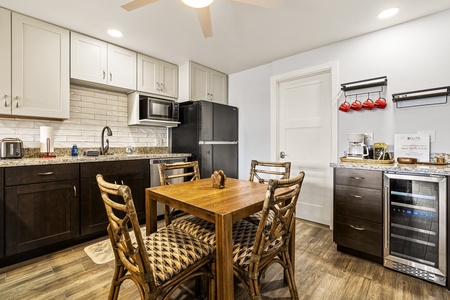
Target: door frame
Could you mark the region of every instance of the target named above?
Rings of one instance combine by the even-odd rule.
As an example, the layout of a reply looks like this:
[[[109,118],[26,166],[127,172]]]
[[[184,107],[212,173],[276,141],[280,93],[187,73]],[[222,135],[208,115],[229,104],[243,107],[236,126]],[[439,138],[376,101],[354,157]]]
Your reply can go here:
[[[281,83],[301,78],[305,78],[325,72],[329,72],[331,77],[331,92],[332,98],[330,99],[331,111],[331,140],[330,163],[336,163],[338,158],[338,102],[342,92],[340,90],[338,76],[338,61],[333,61],[324,64],[298,70],[291,72],[278,75],[271,77],[270,88],[270,122],[271,126],[270,133],[270,145],[271,160],[278,161],[278,149],[279,138],[278,134],[279,130],[279,124],[278,120],[279,112],[279,87]],[[333,229],[333,209],[331,206],[329,219],[330,221],[330,229]],[[333,189],[333,177],[332,175],[327,187],[331,192]],[[330,201],[332,201],[333,193],[329,193]]]
[[[332,139],[331,144],[332,146],[330,158],[330,163],[337,163],[338,143],[337,139],[338,135],[338,103],[341,92],[340,92],[338,76],[338,61],[333,61],[324,64],[298,70],[273,76],[270,79],[270,122],[271,126],[270,133],[270,156],[272,161],[278,161],[278,138],[277,134],[279,128],[278,124],[279,106],[278,100],[279,90],[279,85],[284,82],[293,80],[299,78],[309,77],[325,71],[329,71],[331,76],[331,93],[333,98],[331,100],[331,131]]]

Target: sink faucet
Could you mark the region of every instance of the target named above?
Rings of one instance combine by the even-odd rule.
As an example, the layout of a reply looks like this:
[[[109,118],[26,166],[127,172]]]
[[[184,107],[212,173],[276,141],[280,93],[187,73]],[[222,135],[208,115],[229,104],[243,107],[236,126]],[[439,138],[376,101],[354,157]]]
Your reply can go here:
[[[102,129],[101,138],[101,144],[100,155],[106,155],[107,152],[109,148],[109,141],[110,140],[106,139],[106,146],[104,146],[104,139],[105,129],[107,132],[107,136],[111,136],[113,135],[111,130],[110,127],[106,126]]]

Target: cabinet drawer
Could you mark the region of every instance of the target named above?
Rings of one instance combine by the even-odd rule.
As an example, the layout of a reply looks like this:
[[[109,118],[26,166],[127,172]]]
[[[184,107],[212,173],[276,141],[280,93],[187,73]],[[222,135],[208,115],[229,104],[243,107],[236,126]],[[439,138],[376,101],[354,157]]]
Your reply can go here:
[[[57,164],[53,165],[31,166],[5,168],[5,186],[24,185],[24,184],[41,183],[58,181],[65,180],[78,179],[79,175],[79,164]]]
[[[382,223],[382,190],[378,190],[347,186],[335,185],[334,205],[335,213],[346,216],[353,217],[373,222]]]
[[[121,161],[105,162],[101,162],[85,163],[81,164],[80,169],[81,178],[95,178],[96,174],[101,174],[104,176],[120,174],[125,174],[142,173],[149,172],[149,160],[133,160],[131,161]]]
[[[340,245],[369,254],[379,257],[382,257],[382,224],[375,223],[338,215],[335,215],[334,242]]]
[[[335,168],[335,184],[352,186],[357,187],[369,188],[374,189],[382,189],[382,172],[380,171],[354,170],[356,169],[345,169]]]

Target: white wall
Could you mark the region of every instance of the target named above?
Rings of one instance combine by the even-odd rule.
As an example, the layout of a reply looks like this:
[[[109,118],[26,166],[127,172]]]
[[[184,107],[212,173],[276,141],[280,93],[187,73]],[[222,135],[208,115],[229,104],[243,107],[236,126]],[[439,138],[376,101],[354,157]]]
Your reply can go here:
[[[338,112],[338,152],[335,157],[342,156],[347,147],[346,132],[374,132],[374,142],[381,141],[387,142],[393,151],[394,133],[415,133],[419,130],[436,130],[436,142],[431,144],[431,152],[450,152],[450,104],[397,109],[392,101],[392,94],[397,93],[446,86],[450,86],[450,36],[447,31],[450,26],[450,10],[437,14],[362,36],[337,43],[276,61],[259,67],[234,74],[229,76],[229,104],[240,107],[240,177],[246,179],[251,159],[270,159],[270,139],[269,135],[270,121],[270,77],[277,75],[334,61],[339,63],[338,77],[340,83],[344,83],[382,76],[387,76],[388,84],[385,90],[385,96],[389,103],[385,110]],[[342,96],[339,102],[343,102]]]

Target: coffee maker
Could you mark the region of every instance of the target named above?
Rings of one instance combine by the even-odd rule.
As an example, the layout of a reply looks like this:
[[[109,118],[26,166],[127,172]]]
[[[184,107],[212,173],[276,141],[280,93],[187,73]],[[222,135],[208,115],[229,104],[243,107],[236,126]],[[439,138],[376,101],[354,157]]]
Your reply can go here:
[[[349,148],[346,156],[347,158],[362,159],[368,156],[369,155],[369,151],[367,145],[364,144],[364,137],[365,137],[364,133],[348,133],[347,135],[347,139],[349,143]]]

